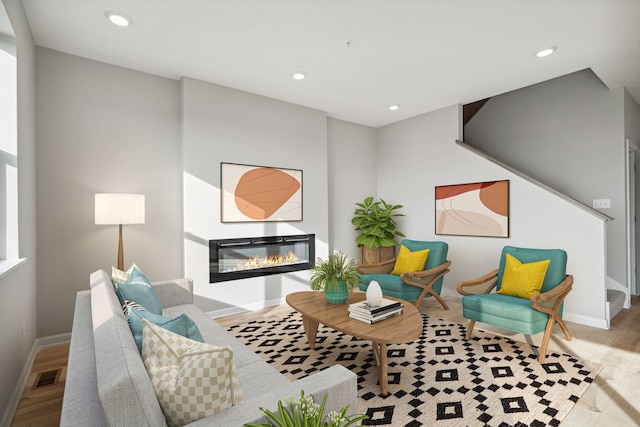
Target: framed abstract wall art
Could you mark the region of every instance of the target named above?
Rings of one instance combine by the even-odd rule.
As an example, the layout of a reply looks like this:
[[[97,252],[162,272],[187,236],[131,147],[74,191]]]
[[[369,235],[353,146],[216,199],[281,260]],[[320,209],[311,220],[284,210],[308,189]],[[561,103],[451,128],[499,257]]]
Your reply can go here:
[[[509,180],[439,186],[435,186],[435,235],[450,235],[496,237],[509,238]]]
[[[221,222],[256,222],[279,221],[302,221],[302,170],[289,169],[229,163],[222,162],[221,167]]]

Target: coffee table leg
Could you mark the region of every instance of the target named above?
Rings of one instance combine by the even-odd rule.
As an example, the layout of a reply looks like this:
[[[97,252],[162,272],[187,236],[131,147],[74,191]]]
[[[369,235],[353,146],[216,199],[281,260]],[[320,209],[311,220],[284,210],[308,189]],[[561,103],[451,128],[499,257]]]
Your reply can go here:
[[[315,348],[315,343],[319,322],[316,321],[305,316],[303,316],[303,324],[310,348],[313,349]]]
[[[386,343],[382,343],[372,342],[372,347],[374,360],[377,368],[381,392],[382,396],[388,396],[388,377],[387,354],[387,347]]]

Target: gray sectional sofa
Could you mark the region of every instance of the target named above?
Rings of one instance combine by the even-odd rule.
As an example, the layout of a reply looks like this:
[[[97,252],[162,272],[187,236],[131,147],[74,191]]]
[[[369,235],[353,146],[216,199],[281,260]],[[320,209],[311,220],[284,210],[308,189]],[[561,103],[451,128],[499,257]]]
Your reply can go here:
[[[159,427],[167,424],[108,274],[102,269],[90,275],[90,290],[77,293],[60,426],[140,426]],[[303,389],[306,395],[313,394],[319,403],[328,392],[327,411],[337,411],[349,403],[352,414],[357,408],[357,394],[356,375],[340,365],[335,366],[292,383],[246,347],[205,313],[193,304],[192,283],[188,278],[174,281],[152,283],[163,305],[163,314],[174,317],[184,312],[195,321],[205,341],[218,346],[230,346],[234,352],[234,358],[244,402],[211,416],[192,422],[189,426],[240,426],[247,422],[264,422],[258,407],[276,409],[278,400],[291,396],[298,397]]]

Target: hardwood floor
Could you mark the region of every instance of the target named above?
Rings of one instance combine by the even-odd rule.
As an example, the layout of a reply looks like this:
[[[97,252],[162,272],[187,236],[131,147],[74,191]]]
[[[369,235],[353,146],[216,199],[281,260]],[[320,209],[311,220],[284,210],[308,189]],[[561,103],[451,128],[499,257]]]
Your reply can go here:
[[[636,401],[640,390],[640,297],[632,297],[631,309],[624,310],[613,319],[609,331],[567,322],[568,327],[573,337],[573,341],[566,341],[560,330],[556,327],[550,343],[550,349],[567,353],[604,365],[603,370],[562,423],[567,426],[588,426],[607,427],[614,425],[622,427],[640,425],[640,404]],[[38,353],[13,422],[12,427],[42,427],[57,426],[59,422],[68,354],[68,344],[43,349]],[[459,298],[446,298],[450,310],[445,310],[435,301],[426,300],[420,307],[420,311],[434,317],[465,324]],[[216,319],[219,324],[225,327],[244,322],[289,313],[292,309],[285,304],[253,312],[249,312]],[[522,342],[527,342],[523,336],[503,330],[494,330]],[[53,381],[54,383],[33,389],[39,378],[41,382]],[[542,333],[532,337],[534,344],[539,345]],[[45,374],[60,369],[53,379]]]
[[[59,425],[60,419],[69,349],[69,344],[67,343],[41,349],[37,354],[11,426],[16,427],[51,427]]]

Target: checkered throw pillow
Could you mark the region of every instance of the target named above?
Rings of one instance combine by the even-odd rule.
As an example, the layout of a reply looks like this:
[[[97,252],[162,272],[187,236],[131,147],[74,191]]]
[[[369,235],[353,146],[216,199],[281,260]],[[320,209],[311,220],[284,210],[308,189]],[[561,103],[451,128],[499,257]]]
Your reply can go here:
[[[221,411],[243,401],[233,359],[233,350],[229,347],[218,347],[189,339],[164,329],[143,318],[142,358],[169,426],[181,426]]]

